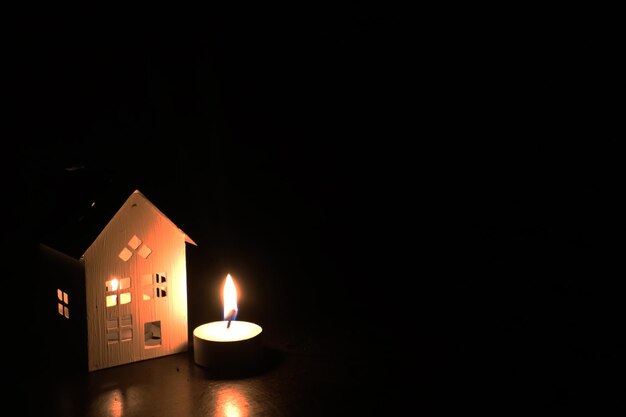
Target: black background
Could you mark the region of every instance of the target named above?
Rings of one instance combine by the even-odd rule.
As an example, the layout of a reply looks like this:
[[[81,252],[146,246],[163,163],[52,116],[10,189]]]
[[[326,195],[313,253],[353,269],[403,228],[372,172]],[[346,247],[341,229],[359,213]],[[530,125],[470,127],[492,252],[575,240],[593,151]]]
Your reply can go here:
[[[188,251],[190,328],[219,313],[219,305],[203,302],[230,272],[244,290],[240,318],[290,326],[348,328],[347,335],[375,330],[375,344],[399,378],[424,368],[440,377],[441,402],[451,398],[480,401],[492,394],[513,404],[538,400],[549,405],[567,404],[596,397],[613,398],[618,388],[605,382],[617,363],[620,302],[618,272],[623,206],[619,201],[622,159],[607,123],[616,113],[603,100],[613,57],[582,28],[571,31],[536,22],[533,28],[505,19],[498,23],[447,17],[432,21],[425,13],[413,18],[362,7],[340,10],[270,10],[132,19],[30,17],[9,30],[6,62],[11,133],[3,142],[5,193],[10,222],[5,243],[10,249],[63,235],[64,227],[78,221],[108,189],[136,187],[199,244]],[[28,274],[15,273],[16,291],[28,288]]]

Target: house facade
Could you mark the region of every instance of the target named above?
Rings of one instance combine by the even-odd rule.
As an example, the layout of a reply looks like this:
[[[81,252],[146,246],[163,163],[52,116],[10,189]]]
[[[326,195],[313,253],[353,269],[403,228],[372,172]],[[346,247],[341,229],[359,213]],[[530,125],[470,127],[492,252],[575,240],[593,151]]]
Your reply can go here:
[[[186,243],[196,244],[141,193],[137,189],[130,196],[84,253],[81,259],[85,272],[88,370],[92,371],[133,362],[188,351],[187,287],[186,266]]]

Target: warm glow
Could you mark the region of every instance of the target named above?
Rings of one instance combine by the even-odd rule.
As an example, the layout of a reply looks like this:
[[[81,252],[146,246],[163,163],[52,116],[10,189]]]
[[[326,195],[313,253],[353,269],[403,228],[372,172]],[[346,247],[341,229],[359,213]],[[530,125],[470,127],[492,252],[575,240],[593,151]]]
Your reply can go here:
[[[235,310],[235,316],[238,309],[237,304],[237,290],[235,286],[234,282],[230,274],[228,274],[226,280],[224,287],[223,293],[224,313],[224,319],[226,320],[233,310]]]
[[[91,411],[101,413],[106,410],[106,416],[117,417],[122,417],[124,414],[124,410],[125,406],[124,401],[125,397],[120,389],[116,388],[115,389],[102,393],[96,402],[91,406],[94,407]]]
[[[113,294],[115,295],[107,295],[106,298],[106,307],[112,307],[117,305],[117,294]]]
[[[114,278],[111,282],[111,291],[117,291],[119,283],[118,279],[116,278]]]
[[[250,415],[250,406],[245,396],[240,391],[233,387],[227,387],[219,390],[216,394],[216,417],[245,417]]]

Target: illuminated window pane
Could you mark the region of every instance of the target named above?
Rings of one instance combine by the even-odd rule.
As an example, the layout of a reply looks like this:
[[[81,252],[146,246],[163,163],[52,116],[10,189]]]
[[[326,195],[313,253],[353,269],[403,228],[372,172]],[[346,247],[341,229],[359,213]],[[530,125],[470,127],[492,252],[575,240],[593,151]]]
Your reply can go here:
[[[124,261],[128,261],[132,256],[132,252],[129,249],[125,248],[119,253],[118,257]]]
[[[131,302],[131,293],[129,292],[125,293],[120,294],[120,304],[127,304]]]
[[[122,341],[131,340],[132,338],[132,328],[128,327],[126,327],[121,329],[121,339]]]
[[[138,254],[145,259],[151,254],[152,250],[144,244],[138,251]]]
[[[126,289],[130,288],[131,284],[130,283],[130,278],[124,278],[119,281],[119,288],[122,289]]]
[[[142,298],[144,301],[149,300],[151,300],[153,297],[153,289],[151,288],[144,288],[142,291]]]
[[[68,294],[64,292],[60,289],[57,289],[57,298],[59,302],[57,304],[57,310],[59,314],[69,319],[69,310],[67,306],[68,302]]]
[[[105,288],[107,292],[117,291],[119,286],[119,282],[118,279],[114,278],[114,279],[105,282]]]
[[[142,243],[141,239],[139,239],[135,234],[130,240],[128,243],[128,247],[129,246],[134,250]]]
[[[117,305],[117,295],[107,295],[106,298],[106,305],[107,307],[111,307]]]

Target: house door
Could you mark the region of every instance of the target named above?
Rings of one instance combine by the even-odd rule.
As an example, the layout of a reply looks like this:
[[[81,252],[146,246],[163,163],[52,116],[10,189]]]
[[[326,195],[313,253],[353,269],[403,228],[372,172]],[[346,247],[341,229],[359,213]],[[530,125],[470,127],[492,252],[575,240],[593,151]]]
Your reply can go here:
[[[158,303],[162,303],[167,296],[167,276],[165,272],[160,272],[152,274],[146,274],[142,276],[142,304],[147,305],[152,304],[148,310],[155,312],[159,312]],[[152,320],[145,321],[143,325],[144,335],[144,348],[147,349],[162,346],[161,319],[160,321],[157,313],[155,318],[153,315]]]

